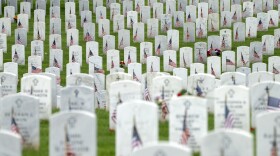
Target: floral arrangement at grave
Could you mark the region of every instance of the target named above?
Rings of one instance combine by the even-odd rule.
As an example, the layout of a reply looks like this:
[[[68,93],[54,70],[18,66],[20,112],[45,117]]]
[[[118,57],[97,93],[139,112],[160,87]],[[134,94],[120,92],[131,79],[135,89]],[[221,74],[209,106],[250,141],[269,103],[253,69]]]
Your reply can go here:
[[[125,67],[125,62],[124,61],[120,61],[120,67],[123,68]]]
[[[211,47],[207,52],[207,56],[220,56],[222,51],[221,50],[217,48],[213,48]]]
[[[182,89],[178,94],[177,92],[177,96],[180,97],[181,96],[188,95],[190,94],[188,94],[186,89]]]

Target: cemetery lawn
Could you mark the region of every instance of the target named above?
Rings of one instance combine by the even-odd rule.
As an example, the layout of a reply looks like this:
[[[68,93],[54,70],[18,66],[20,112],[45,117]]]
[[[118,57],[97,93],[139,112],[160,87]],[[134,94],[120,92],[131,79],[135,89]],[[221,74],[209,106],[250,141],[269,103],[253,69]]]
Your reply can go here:
[[[101,110],[96,110],[98,126],[98,156],[115,156],[115,133],[108,130],[109,124],[108,116],[109,114],[108,112]],[[40,146],[39,150],[27,149],[23,149],[23,156],[48,156],[49,150],[48,151],[49,135],[49,125],[48,121],[41,121],[40,130]],[[65,25],[65,15],[64,0],[61,1],[61,26],[62,30],[61,34],[62,38],[63,64],[64,69],[61,73],[62,86],[65,86],[66,72],[66,65],[68,62],[68,48],[66,45],[66,31],[64,31]],[[18,91],[20,91],[20,80],[23,74],[28,72],[27,59],[31,54],[31,42],[33,39],[34,10],[32,10],[32,17],[29,21],[29,30],[27,38],[28,44],[25,48],[25,53],[26,65],[20,66],[18,72],[19,78]],[[81,68],[81,72],[88,73],[88,64],[85,63],[86,57],[85,53],[86,49],[86,42],[83,41],[83,30],[80,26],[80,17],[78,13],[79,8],[78,1],[79,0],[75,0],[76,4],[77,26],[78,31],[79,29],[79,45],[83,47],[83,65]],[[49,66],[49,28],[49,24],[50,18],[49,13],[50,1],[47,1],[46,20],[46,39],[44,42],[44,53],[43,70]],[[232,51],[236,51],[237,46],[249,46],[251,41],[261,41],[262,35],[274,35],[274,28],[269,28],[269,30],[265,32],[258,32],[257,38],[251,39],[247,38],[245,42],[233,43]],[[12,46],[15,42],[14,40],[15,36],[14,29],[16,29],[16,24],[12,23],[12,35],[7,37],[7,53],[4,54],[4,62],[12,62],[11,50]],[[161,123],[159,130],[159,136],[160,140],[168,140],[168,123]],[[103,57],[103,68],[106,69],[106,56],[102,52],[102,38],[97,37],[96,35],[95,39],[99,44],[99,55]],[[180,35],[180,47],[188,46],[193,48],[194,43],[183,43],[183,29],[179,27]],[[214,120],[213,115],[209,115],[209,130],[212,130],[214,126]],[[111,34],[116,36],[116,46],[117,44],[117,33],[113,33],[113,24],[111,20],[110,26]],[[131,40],[131,46],[135,46],[139,51],[140,47],[140,43],[134,43]],[[120,60],[123,60],[124,54],[123,50],[120,50]],[[154,38],[146,38],[145,41],[154,43]],[[275,55],[279,57],[280,49],[275,49]],[[263,56],[263,62],[267,64],[268,56]],[[219,35],[219,32],[209,32],[208,35]],[[202,41],[207,43],[207,39],[196,39],[196,42]],[[90,9],[91,11],[93,7],[92,0],[89,0]],[[144,64],[142,68],[144,74],[146,71],[146,67]],[[108,8],[107,11],[107,19],[109,19],[110,13]],[[95,14],[93,14],[92,19],[93,23],[95,23]],[[161,57],[161,67],[163,67],[163,57]],[[96,34],[97,34],[98,26],[96,23]],[[130,39],[132,40],[132,29]],[[57,112],[59,110],[54,110],[53,113]],[[177,57],[177,62],[179,62],[179,57]],[[195,154],[195,156],[199,156],[199,154]],[[107,2],[104,0],[104,5]],[[146,26],[144,30],[147,30]],[[139,54],[138,56],[138,62],[139,60]],[[127,71],[127,67],[125,70]],[[126,19],[125,22],[126,25]]]

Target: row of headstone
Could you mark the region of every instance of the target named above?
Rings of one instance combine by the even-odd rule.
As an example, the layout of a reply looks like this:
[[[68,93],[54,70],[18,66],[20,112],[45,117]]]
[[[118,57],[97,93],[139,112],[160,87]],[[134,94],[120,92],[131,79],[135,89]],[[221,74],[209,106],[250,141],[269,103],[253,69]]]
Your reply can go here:
[[[243,155],[252,155],[252,137],[247,133],[235,130],[229,131],[220,130],[207,135],[207,115],[205,101],[204,99],[196,98],[183,97],[174,100],[170,106],[170,119],[169,140],[190,147],[195,151],[199,150],[199,145],[202,155],[208,154],[215,155],[219,153],[234,153],[238,152]],[[118,115],[117,130],[117,155],[128,155],[133,152],[133,154],[142,152],[150,145],[148,143],[154,142],[158,139],[157,112],[157,108],[155,104],[142,101],[128,101],[123,104],[118,106],[117,117]],[[91,113],[74,111],[70,111],[62,112],[51,117],[50,124],[50,152],[52,156],[58,153],[87,153],[95,154],[96,150],[96,141],[95,116]],[[21,94],[9,96],[2,100],[2,106],[5,102],[5,108],[1,106],[1,120],[1,125],[2,129],[10,130],[18,135],[1,132],[2,136],[0,140],[5,140],[12,137],[7,136],[16,136],[13,143],[19,147],[14,152],[20,151],[20,141],[25,146],[29,146],[38,147],[39,131],[39,108],[35,107],[39,101],[37,98]],[[257,145],[264,148],[258,149],[258,155],[262,155],[265,153],[277,152],[277,119],[280,113],[267,113],[258,117],[257,121]],[[228,112],[231,104],[237,106],[233,102],[230,98],[235,98],[240,97],[234,93],[230,87],[226,87],[231,90],[228,91],[229,101],[218,102],[218,104],[225,104],[225,113],[232,117],[224,122],[225,126],[229,126],[233,123],[237,124],[238,117]],[[4,152],[12,152],[7,144],[2,146]],[[83,132],[91,128],[90,134]],[[263,141],[272,142],[270,146]],[[240,115],[242,118],[242,112],[236,110]],[[130,137],[121,137],[125,135],[132,135]],[[65,145],[61,149],[61,141]],[[200,105],[195,105],[192,103],[200,103]],[[83,143],[76,144],[78,140]],[[267,124],[265,129],[263,123]],[[241,145],[239,139],[243,140]],[[11,105],[6,108],[6,104]],[[209,147],[210,143],[214,147]],[[8,142],[1,141],[3,144]],[[266,146],[260,145],[265,143]],[[272,122],[264,122],[266,121],[274,121]],[[218,92],[223,94],[223,91]],[[236,92],[237,93],[242,95],[242,93]],[[149,115],[146,115],[147,110]]]

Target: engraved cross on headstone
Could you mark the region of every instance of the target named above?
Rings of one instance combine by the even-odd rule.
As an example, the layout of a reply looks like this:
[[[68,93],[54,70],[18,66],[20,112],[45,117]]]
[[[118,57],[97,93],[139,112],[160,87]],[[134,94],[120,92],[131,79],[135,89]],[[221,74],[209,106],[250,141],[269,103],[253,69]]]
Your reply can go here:
[[[36,85],[37,87],[38,81],[39,83],[38,79],[34,78],[36,79],[32,79],[34,80],[32,81],[35,87]]]
[[[116,81],[120,81],[120,79],[121,79],[119,75],[118,75],[116,79]]]
[[[67,122],[68,122],[68,125],[72,128],[75,126],[76,122],[76,118],[74,117],[70,117]]]
[[[82,79],[83,78],[79,77],[76,79],[76,85],[81,85]]]
[[[166,154],[162,151],[161,150],[157,151],[154,155],[155,156],[166,156]]]
[[[77,89],[73,92],[75,93],[75,97],[78,97],[79,91]]]
[[[17,108],[20,108],[23,101],[21,99],[17,99],[15,102],[17,106]]]
[[[231,98],[234,96],[235,92],[233,89],[230,89],[228,92],[228,94],[230,97]]]

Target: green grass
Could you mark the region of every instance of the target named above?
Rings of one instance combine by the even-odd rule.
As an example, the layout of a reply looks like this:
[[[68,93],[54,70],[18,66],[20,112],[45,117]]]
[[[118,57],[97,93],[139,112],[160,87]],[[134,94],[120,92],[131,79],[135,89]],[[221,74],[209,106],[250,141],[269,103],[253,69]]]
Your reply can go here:
[[[110,131],[109,132],[108,112],[101,110],[97,110],[96,112],[98,123],[98,156],[110,156],[115,155],[115,133]],[[23,149],[23,156],[48,156],[49,151],[48,148],[49,135],[48,128],[49,130],[49,125],[48,121],[41,121],[40,128],[40,147],[38,151],[31,149]],[[64,69],[61,73],[61,83],[64,87],[65,83],[66,73],[66,65],[68,62],[68,48],[66,45],[66,32],[64,31],[65,25],[64,0],[61,0],[61,18],[62,26],[61,24],[62,32],[61,34],[62,38],[62,47],[64,60],[63,61],[63,65]],[[27,63],[27,59],[31,54],[31,42],[33,39],[33,9],[32,12],[32,17],[29,21],[28,44],[25,49],[26,59],[26,66],[19,66],[19,79],[21,79],[22,75],[28,72]],[[79,9],[78,0],[76,1],[77,28],[79,31],[79,45],[83,47],[83,65],[80,70],[84,73],[88,73],[88,64],[85,63],[86,57],[85,50],[86,52],[86,42],[83,41],[83,30],[80,26],[80,18],[78,12]],[[49,65],[49,43],[48,39],[49,33],[49,1],[47,1],[46,20],[46,40],[44,43],[44,56],[43,69],[47,68]],[[245,42],[233,43],[232,51],[236,51],[237,46],[249,46],[251,41],[261,41],[261,36],[267,34],[274,34],[272,27],[266,32],[258,32],[257,38],[252,39],[248,39],[247,38]],[[7,38],[7,53],[4,54],[4,62],[8,62],[12,61],[11,56],[11,48],[14,43],[14,32],[13,30],[11,36]],[[159,136],[160,140],[168,140],[168,123],[160,123],[159,132]],[[98,27],[96,23],[96,41],[99,42],[99,55],[103,57],[103,68],[106,69],[106,55],[103,54],[102,45],[102,38],[97,37],[98,31],[97,33]],[[183,34],[180,34],[180,47],[193,47],[195,43],[183,43]],[[214,117],[210,113],[208,122],[210,131],[214,128]],[[111,22],[111,34],[116,36],[116,46],[117,44],[117,33],[113,33],[112,20]],[[131,42],[131,46],[135,46],[139,51],[140,47],[140,44]],[[154,43],[154,38],[146,38],[145,41]],[[120,50],[120,60],[123,60],[123,56],[124,54],[123,50]],[[208,35],[219,35],[219,32],[209,32]],[[267,63],[268,56],[263,56],[263,62]],[[200,41],[207,42],[207,39],[196,39],[196,42]],[[280,50],[276,48],[275,55],[279,56]],[[16,25],[14,22],[12,25],[12,30],[16,29]],[[146,65],[142,66],[143,74],[146,70]],[[90,10],[92,10],[92,0],[89,0],[90,4]],[[95,14],[93,14],[92,20],[95,24]],[[163,57],[161,57],[161,67],[163,67]],[[107,11],[107,19],[109,19],[109,8]],[[180,32],[183,32],[183,28],[179,28]],[[18,91],[20,88],[20,82],[19,80]],[[130,39],[132,39],[132,29],[131,34]],[[177,62],[179,62],[179,57],[177,57]],[[139,61],[139,53],[138,55],[138,63]],[[54,110],[55,113],[59,110]],[[104,0],[104,5],[106,4]],[[145,25],[145,30],[147,29]],[[197,156],[200,154],[195,154]],[[126,25],[126,19],[125,22]]]

